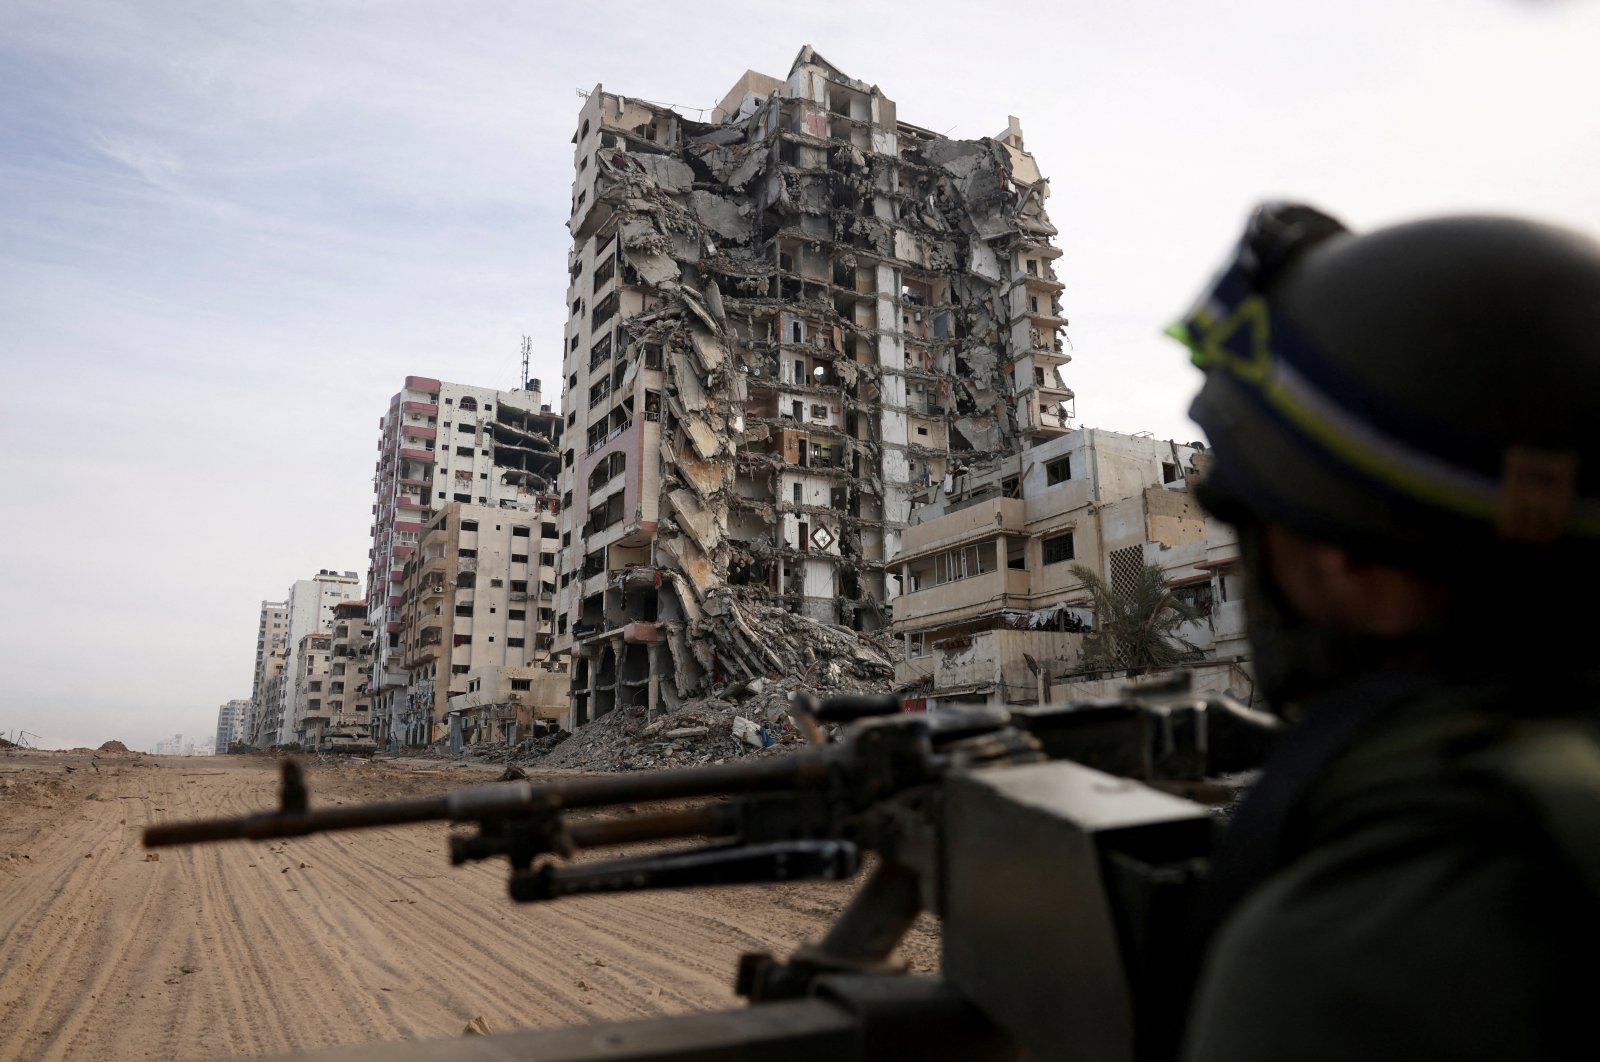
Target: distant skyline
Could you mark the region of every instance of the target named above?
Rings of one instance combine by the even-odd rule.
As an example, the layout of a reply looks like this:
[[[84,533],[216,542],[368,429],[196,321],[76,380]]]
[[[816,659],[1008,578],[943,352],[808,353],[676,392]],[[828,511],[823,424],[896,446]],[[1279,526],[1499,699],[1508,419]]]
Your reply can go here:
[[[250,693],[258,605],[322,568],[366,572],[374,449],[385,404],[409,373],[507,389],[518,385],[521,336],[534,338],[533,374],[559,404],[573,121],[594,84],[698,112],[710,108],[748,67],[781,77],[803,44],[895,100],[902,119],[962,138],[998,134],[1014,114],[1050,183],[1073,360],[1063,371],[1083,425],[1189,440],[1201,437],[1184,412],[1198,381],[1179,348],[1159,337],[1225,255],[1252,203],[1271,196],[1307,199],[1360,229],[1435,212],[1518,212],[1600,234],[1599,3],[1490,0],[1368,0],[1315,4],[1068,1],[1024,12],[945,2],[871,5],[821,2],[794,9],[711,2],[682,13],[668,5],[352,0],[263,4],[0,0],[0,363],[20,385],[2,429],[13,459],[0,541],[12,594],[0,617],[0,729],[36,732],[45,747],[151,746],[164,736],[212,731],[219,704]]]

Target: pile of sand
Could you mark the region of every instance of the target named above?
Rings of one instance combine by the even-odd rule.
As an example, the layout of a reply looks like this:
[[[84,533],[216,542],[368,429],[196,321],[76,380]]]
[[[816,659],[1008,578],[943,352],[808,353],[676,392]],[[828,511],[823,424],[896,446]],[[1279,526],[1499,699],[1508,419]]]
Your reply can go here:
[[[97,751],[111,753],[111,752],[122,753],[126,753],[130,751],[122,742],[115,740],[111,740],[102,744]]]

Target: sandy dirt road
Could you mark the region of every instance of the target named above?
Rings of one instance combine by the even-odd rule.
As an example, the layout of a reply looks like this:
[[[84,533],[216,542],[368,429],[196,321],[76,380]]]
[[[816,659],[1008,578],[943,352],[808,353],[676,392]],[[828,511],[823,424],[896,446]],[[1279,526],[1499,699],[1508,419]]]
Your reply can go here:
[[[642,1017],[732,1005],[731,979],[738,954],[749,949],[784,952],[820,931],[849,895],[850,885],[815,885],[576,898],[548,905],[515,905],[506,900],[503,863],[449,867],[444,826],[392,828],[267,843],[242,842],[164,851],[149,862],[139,836],[147,823],[263,810],[276,800],[273,764],[263,761],[19,753],[0,755],[0,1059],[215,1059],[342,1044],[458,1035],[478,1015],[493,1033],[603,1019]],[[493,778],[471,770],[364,764],[309,770],[314,805],[429,793]],[[906,944],[912,968],[931,969],[938,944],[925,927]]]

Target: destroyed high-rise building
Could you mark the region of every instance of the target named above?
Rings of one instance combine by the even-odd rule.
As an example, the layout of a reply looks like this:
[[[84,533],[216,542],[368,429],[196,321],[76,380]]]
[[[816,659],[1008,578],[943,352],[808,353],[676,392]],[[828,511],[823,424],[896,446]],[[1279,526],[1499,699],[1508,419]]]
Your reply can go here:
[[[563,558],[556,649],[572,655],[573,725],[623,705],[668,706],[719,681],[782,670],[745,608],[757,596],[818,621],[864,630],[886,626],[895,586],[884,577],[916,495],[964,461],[1009,453],[1067,432],[1071,393],[1060,381],[1063,326],[1044,182],[1013,118],[999,137],[957,141],[902,122],[879,88],[848,77],[806,46],[785,80],[747,71],[705,122],[596,86],[581,110],[576,137],[564,363]]]

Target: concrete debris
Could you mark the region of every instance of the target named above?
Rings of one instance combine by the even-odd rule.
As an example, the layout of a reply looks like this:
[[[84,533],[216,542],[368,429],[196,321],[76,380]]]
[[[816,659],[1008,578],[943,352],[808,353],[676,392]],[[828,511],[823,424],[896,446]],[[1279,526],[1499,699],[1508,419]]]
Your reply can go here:
[[[756,748],[763,748],[774,742],[765,738],[766,731],[763,727],[742,716],[735,716],[731,724],[731,729],[734,737]]]

